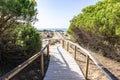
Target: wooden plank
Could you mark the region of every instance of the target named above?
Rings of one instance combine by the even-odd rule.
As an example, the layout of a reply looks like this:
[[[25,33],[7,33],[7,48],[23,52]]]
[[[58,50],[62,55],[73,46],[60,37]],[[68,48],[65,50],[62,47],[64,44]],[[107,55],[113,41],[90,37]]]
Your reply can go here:
[[[67,42],[67,51],[69,51],[69,42]]]
[[[15,68],[6,74],[4,76],[0,77],[0,80],[8,80],[15,76],[17,74],[27,66],[41,55],[44,50],[46,49],[49,44],[49,41],[41,50],[41,51],[34,55],[30,58],[21,64],[19,65]]]
[[[42,52],[41,57],[41,61],[40,59],[41,63],[40,62],[41,65],[41,72],[43,77],[44,75],[44,54]]]
[[[68,51],[66,51],[61,47],[63,46],[57,45],[56,45],[50,48],[50,56],[51,54],[50,59],[50,61],[48,69],[44,78],[44,80],[85,80],[85,76],[84,78],[83,74],[80,69],[78,65],[74,59],[71,55],[66,52]]]
[[[49,56],[49,44],[47,47],[47,56],[49,59],[50,54]]]
[[[84,55],[88,55],[89,57],[100,70],[111,80],[118,80],[117,77],[116,77],[106,68],[95,58],[88,52],[90,51],[88,51],[79,45],[70,41],[66,40],[64,41],[68,42],[73,45],[80,49],[83,53],[84,51]]]
[[[75,51],[74,54],[74,58],[76,61],[76,50],[77,52],[76,48],[77,49],[76,45],[74,51]]]
[[[89,68],[88,70],[89,66],[89,56],[87,56],[86,59],[86,70],[85,74],[86,80],[87,80],[88,76],[88,72]]]
[[[62,46],[64,49],[64,40],[62,40]]]

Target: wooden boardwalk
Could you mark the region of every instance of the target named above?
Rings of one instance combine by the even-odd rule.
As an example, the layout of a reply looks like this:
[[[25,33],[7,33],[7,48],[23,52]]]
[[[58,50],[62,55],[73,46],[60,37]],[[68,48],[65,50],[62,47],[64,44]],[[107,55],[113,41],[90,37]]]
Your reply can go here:
[[[71,55],[64,50],[61,46],[62,45],[57,44],[59,45],[52,46],[50,49],[50,54],[51,58],[50,56],[50,61],[48,69],[44,78],[44,80],[85,80],[85,79],[79,67],[75,61],[71,56]]]

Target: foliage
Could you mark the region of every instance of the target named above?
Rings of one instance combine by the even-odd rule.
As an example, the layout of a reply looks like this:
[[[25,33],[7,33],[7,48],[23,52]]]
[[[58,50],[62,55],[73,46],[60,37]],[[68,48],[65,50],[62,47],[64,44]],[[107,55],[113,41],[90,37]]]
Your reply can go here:
[[[17,39],[16,44],[19,45],[23,46],[25,48],[26,52],[30,54],[31,53],[37,53],[35,52],[40,51],[41,45],[41,39],[40,41],[41,37],[40,35],[35,28],[29,24],[22,24],[24,25],[19,25],[23,27],[19,27],[15,29],[13,33],[16,34],[17,34]]]
[[[13,27],[13,24],[17,23],[18,21],[22,21],[27,22],[25,21],[29,22],[28,21],[30,22],[36,20],[37,9],[35,8],[36,4],[35,0],[0,0],[0,37],[2,37],[2,35],[5,31],[11,27]]]
[[[7,34],[2,41],[2,46],[1,44],[2,48],[2,56],[3,60],[10,61],[12,61],[13,63],[13,61],[16,57],[16,61],[19,60],[17,61],[23,60],[33,55],[37,52],[40,51],[42,43],[41,45],[41,37],[40,35],[34,27],[29,24],[20,24],[18,25],[17,25],[15,29],[11,29],[12,31],[13,32],[8,34],[10,35]]]
[[[85,34],[86,32],[86,36],[83,37],[88,37],[88,36],[92,38],[93,37],[94,37],[93,40],[94,38],[93,42],[95,41],[95,37],[96,39],[101,41],[101,45],[102,44],[106,46],[114,46],[115,49],[115,47],[120,45],[120,1],[118,0],[103,0],[98,2],[94,5],[92,5],[87,7],[82,10],[82,13],[81,13],[76,16],[70,21],[70,25],[68,31],[73,37],[76,35],[80,36],[79,35],[76,31],[77,31],[77,28],[78,30],[83,32],[83,30]],[[77,39],[76,36],[75,38]],[[89,38],[88,40],[90,40]]]

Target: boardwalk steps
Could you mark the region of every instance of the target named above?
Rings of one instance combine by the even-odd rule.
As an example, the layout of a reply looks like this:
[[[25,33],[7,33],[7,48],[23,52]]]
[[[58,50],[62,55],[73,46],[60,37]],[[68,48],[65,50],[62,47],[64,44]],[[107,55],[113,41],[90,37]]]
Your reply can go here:
[[[61,46],[62,45],[54,45],[56,46],[52,46],[50,49],[50,56],[51,54],[49,66],[45,76],[44,80],[85,80],[85,79],[79,67],[75,61],[71,56],[71,55],[66,52]]]

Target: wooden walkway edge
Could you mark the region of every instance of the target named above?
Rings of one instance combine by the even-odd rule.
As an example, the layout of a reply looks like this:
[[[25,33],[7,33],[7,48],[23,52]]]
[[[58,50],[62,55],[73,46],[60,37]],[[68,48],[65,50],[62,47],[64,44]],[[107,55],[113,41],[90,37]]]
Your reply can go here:
[[[44,78],[44,80],[85,80],[85,78],[82,73],[79,67],[75,61],[69,53],[63,49],[61,45],[57,44],[59,45],[52,46],[50,49],[50,56],[51,54],[50,59],[50,61],[48,69]]]

